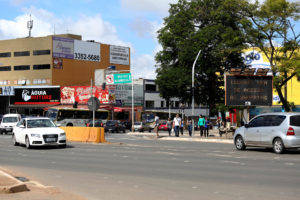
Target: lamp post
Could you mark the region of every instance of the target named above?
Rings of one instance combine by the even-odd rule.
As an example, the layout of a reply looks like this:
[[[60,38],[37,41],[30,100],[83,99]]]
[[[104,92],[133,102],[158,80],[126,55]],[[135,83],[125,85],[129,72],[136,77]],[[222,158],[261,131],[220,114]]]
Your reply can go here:
[[[194,117],[194,94],[195,96],[194,92],[195,94],[194,90],[195,91],[194,85],[194,81],[195,65],[197,60],[201,52],[201,51],[200,49],[193,64],[192,71],[192,119],[193,117],[192,124],[192,136],[194,136],[194,124],[195,126]]]

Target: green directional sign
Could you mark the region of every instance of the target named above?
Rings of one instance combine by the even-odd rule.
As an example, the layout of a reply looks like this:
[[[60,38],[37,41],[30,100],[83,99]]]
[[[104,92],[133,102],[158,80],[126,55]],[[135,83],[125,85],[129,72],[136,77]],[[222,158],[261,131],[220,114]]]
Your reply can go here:
[[[131,73],[121,73],[119,74],[113,74],[114,76],[114,84],[120,84],[131,83],[132,78],[131,77]]]

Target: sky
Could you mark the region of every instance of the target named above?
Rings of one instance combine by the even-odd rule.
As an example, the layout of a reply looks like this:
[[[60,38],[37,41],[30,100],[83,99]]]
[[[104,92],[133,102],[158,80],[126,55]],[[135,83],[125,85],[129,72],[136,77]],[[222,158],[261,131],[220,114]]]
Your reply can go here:
[[[168,10],[171,3],[177,3],[178,0],[83,0],[0,0],[1,9],[0,16],[0,40],[19,38],[28,36],[27,22],[30,18],[30,14],[33,21],[32,37],[69,33],[81,35],[83,40],[94,40],[100,43],[130,47],[131,53],[131,64],[134,79],[140,78],[155,79],[156,75],[155,70],[155,64],[154,56],[161,48],[157,40],[157,32],[163,25],[163,19],[168,16]],[[290,0],[294,2],[299,0]]]
[[[154,56],[161,48],[157,41],[157,32],[162,26],[163,18],[167,16],[170,3],[176,3],[178,0],[108,0],[32,0],[0,0],[1,9],[0,16],[0,40],[19,38],[28,36],[27,22],[31,17],[33,21],[32,37],[45,36],[55,34],[69,33],[82,35],[82,40],[94,40],[100,43],[130,47],[131,53],[131,66],[133,70],[133,78],[146,78],[153,79],[156,77]]]

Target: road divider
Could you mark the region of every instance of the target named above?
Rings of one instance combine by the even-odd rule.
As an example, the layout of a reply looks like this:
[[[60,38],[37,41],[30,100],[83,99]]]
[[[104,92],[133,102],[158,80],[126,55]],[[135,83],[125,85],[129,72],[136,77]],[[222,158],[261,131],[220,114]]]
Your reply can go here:
[[[100,143],[104,143],[106,142],[105,137],[104,128],[92,127],[73,127],[67,126],[69,127],[59,127],[65,131],[67,140],[69,141],[80,142],[87,142]]]

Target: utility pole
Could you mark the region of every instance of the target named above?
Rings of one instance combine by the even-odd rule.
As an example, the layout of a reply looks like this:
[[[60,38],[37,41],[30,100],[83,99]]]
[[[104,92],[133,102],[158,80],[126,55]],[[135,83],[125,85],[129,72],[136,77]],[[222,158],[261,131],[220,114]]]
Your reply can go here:
[[[194,136],[194,123],[195,125],[194,118],[194,99],[195,93],[194,95],[195,91],[194,93],[195,90],[194,85],[194,81],[195,65],[197,60],[201,52],[201,51],[200,49],[195,60],[192,67],[192,136]]]

